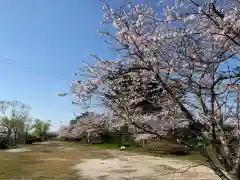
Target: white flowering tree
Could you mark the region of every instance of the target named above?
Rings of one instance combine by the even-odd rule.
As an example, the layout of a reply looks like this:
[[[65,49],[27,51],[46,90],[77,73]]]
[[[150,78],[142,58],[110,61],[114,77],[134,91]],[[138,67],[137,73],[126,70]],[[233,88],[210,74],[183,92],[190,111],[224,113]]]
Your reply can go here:
[[[57,134],[58,132],[58,138],[63,139],[64,139],[68,138],[68,134],[69,134],[68,130],[69,126],[67,125],[61,125],[63,126],[59,126],[61,127],[59,128]]]
[[[85,138],[89,139],[90,138],[96,136],[94,137],[100,136],[104,139],[104,135],[109,132],[111,131],[113,132],[118,130],[119,121],[117,120],[113,122],[115,123],[110,123],[113,121],[108,116],[104,115],[97,114],[96,116],[88,116],[88,112],[76,117],[75,117],[74,121],[70,121],[70,124],[66,126],[61,126],[58,132],[59,138],[65,139],[74,140]]]
[[[196,149],[207,159],[207,164],[222,180],[240,180],[240,172],[239,99],[238,87],[240,78],[239,56],[240,46],[240,1],[236,0],[223,1],[191,0],[177,0],[173,6],[163,6],[163,12],[158,14],[147,5],[134,5],[129,2],[128,6],[117,9],[111,8],[108,4],[104,5],[105,14],[102,23],[111,23],[115,29],[116,35],[104,30],[99,30],[100,35],[105,36],[108,44],[121,55],[120,60],[105,60],[93,54],[96,64],[85,64],[85,68],[74,74],[88,77],[84,80],[73,81],[72,92],[77,104],[85,103],[93,97],[97,97],[120,116],[123,124],[127,123],[162,138],[166,138],[166,134],[170,129],[172,133],[176,127],[186,127],[188,136],[194,136],[199,140],[191,144],[182,132],[175,133],[179,142]]]

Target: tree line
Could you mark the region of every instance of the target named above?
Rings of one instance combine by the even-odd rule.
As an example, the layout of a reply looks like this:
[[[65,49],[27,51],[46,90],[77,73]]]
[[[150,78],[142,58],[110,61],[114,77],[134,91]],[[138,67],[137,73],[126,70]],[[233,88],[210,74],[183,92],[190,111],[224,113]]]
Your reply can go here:
[[[32,142],[35,138],[39,138],[39,140],[43,140],[46,139],[47,133],[50,129],[51,123],[50,121],[43,121],[38,119],[34,119],[30,117],[30,107],[22,102],[18,101],[0,101],[0,114],[1,138],[0,136],[1,147],[4,148],[14,146],[18,144],[16,143],[27,143]]]

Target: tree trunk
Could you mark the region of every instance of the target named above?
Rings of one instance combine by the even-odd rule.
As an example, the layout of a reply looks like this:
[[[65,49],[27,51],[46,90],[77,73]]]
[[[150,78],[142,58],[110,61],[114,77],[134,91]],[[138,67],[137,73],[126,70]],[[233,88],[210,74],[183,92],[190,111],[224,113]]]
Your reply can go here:
[[[236,165],[232,171],[231,174],[233,177],[232,179],[235,180],[240,180],[240,164],[239,163],[237,164]]]
[[[42,134],[40,136],[41,142],[45,141],[44,140],[44,138]]]
[[[17,133],[17,131],[14,131],[14,138],[13,145],[16,145]]]
[[[8,145],[11,146],[12,145],[11,140],[11,131],[12,130],[8,129],[8,135],[7,139],[8,141]]]
[[[209,164],[211,168],[218,177],[222,180],[239,180],[237,179],[228,172],[223,168],[222,168],[221,164],[217,158],[217,157],[212,155],[211,151],[213,150],[212,146],[210,149],[204,149],[204,151],[201,151],[201,153],[206,159],[207,157],[208,163]]]
[[[28,139],[28,132],[26,130],[25,134],[25,138],[24,142],[26,143]]]
[[[235,177],[227,175],[227,173],[224,173],[223,170],[219,169],[221,168],[216,167],[212,169],[214,170],[214,171],[217,176],[220,177],[221,180],[239,180],[235,178]]]

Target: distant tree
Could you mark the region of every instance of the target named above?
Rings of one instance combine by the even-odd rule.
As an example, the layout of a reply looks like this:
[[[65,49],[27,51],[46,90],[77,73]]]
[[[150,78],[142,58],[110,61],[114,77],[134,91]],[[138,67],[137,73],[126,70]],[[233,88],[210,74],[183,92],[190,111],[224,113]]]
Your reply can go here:
[[[62,127],[61,125],[58,131],[58,138],[63,139],[67,139],[69,136],[69,125],[64,125],[66,126],[62,125]]]
[[[0,125],[5,127],[7,129],[8,137],[9,141],[11,133],[14,133],[14,142],[16,139],[16,137],[18,133],[23,131],[25,125],[25,121],[28,119],[30,107],[19,101],[0,101],[0,115],[1,113],[0,120]]]
[[[49,130],[51,126],[51,122],[50,120],[46,121],[38,120],[40,119],[35,119],[35,123],[32,125],[31,129],[33,130],[32,134],[37,137],[41,139],[42,141],[47,137],[47,133]]]
[[[101,136],[103,141],[105,140],[109,137],[107,136],[109,132],[113,132],[120,131],[120,126],[119,119],[114,119],[116,123],[112,123],[112,119],[106,115],[102,115],[98,114],[94,116],[87,116],[90,114],[87,112],[84,113],[78,116],[76,116],[74,120],[71,120],[69,125],[61,126],[58,131],[59,138],[73,140],[82,139],[83,137],[87,138],[91,138],[93,136]]]
[[[72,125],[77,123],[78,120],[77,119],[73,119],[71,120],[70,121],[71,126]]]

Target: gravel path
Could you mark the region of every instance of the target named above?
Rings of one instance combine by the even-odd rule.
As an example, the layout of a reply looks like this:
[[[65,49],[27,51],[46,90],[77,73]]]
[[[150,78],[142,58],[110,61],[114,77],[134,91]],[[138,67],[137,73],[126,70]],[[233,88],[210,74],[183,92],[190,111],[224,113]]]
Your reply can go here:
[[[194,180],[218,180],[218,179],[211,170],[204,166],[193,167],[197,165],[186,161],[179,160],[168,158],[156,157],[122,152],[115,150],[107,150],[110,155],[115,158],[103,159],[86,159],[81,162],[74,167],[74,169],[78,170],[79,175],[87,179],[92,180],[136,180],[134,179],[143,180],[189,180],[194,178]]]

